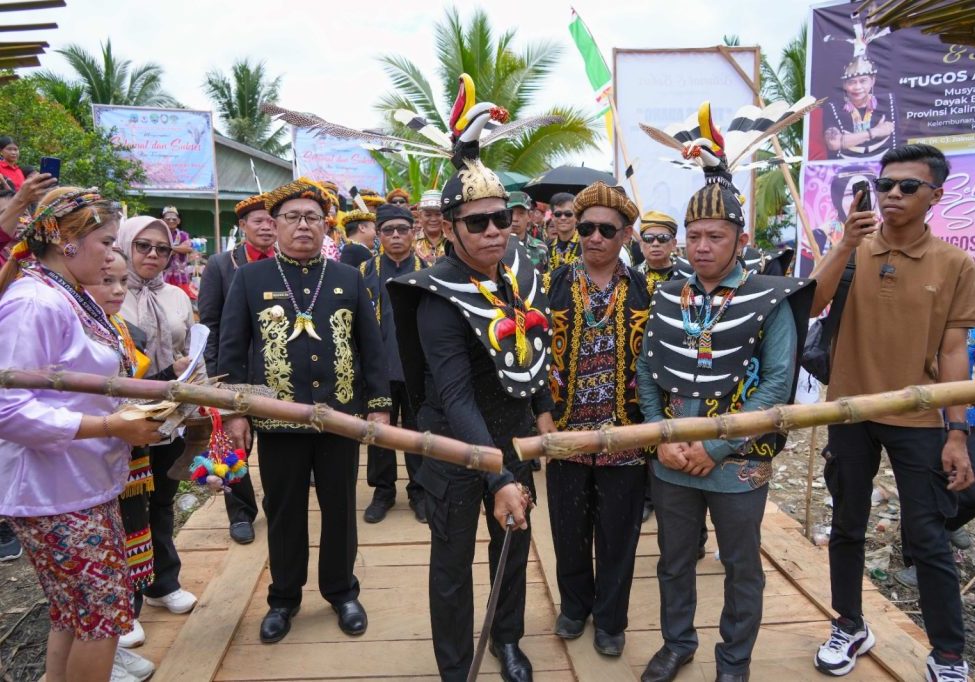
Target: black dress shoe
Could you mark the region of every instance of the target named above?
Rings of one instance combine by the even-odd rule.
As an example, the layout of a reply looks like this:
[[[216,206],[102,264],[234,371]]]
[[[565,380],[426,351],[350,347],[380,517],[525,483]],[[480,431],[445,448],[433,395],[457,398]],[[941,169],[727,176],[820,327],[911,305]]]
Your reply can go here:
[[[675,679],[681,667],[692,661],[694,657],[694,652],[682,656],[669,649],[665,645],[654,654],[641,676],[641,682],[670,682]]]
[[[595,649],[602,655],[616,657],[621,656],[625,643],[625,632],[613,635],[596,627],[593,645]]]
[[[252,523],[248,521],[234,522],[230,525],[229,532],[230,536],[236,543],[244,545],[252,543],[255,539],[255,535]]]
[[[735,673],[719,672],[717,673],[716,682],[748,682],[749,678],[749,673],[747,670],[742,673]]]
[[[526,655],[522,652],[517,643],[503,644],[497,644],[492,639],[489,649],[491,654],[499,660],[501,668],[501,678],[507,682],[532,682],[532,666]]]
[[[421,498],[410,500],[410,506],[414,513],[416,519],[419,523],[426,524],[428,523],[425,509],[425,501]]]
[[[394,501],[388,501],[374,498],[364,512],[364,521],[368,523],[377,523],[382,521],[386,516],[388,511],[394,505]]]
[[[654,506],[652,502],[645,502],[643,507],[642,518],[642,523],[648,521],[653,514],[654,510]]]
[[[365,609],[357,599],[353,599],[338,606],[332,605],[332,609],[338,614],[338,623],[341,630],[346,634],[352,636],[362,635],[366,630],[368,621]]]
[[[578,638],[584,631],[586,622],[585,619],[581,620],[576,620],[572,619],[560,612],[555,625],[555,634],[560,638],[569,640]]]
[[[277,642],[281,640],[287,635],[290,630],[292,618],[298,613],[300,607],[297,606],[293,608],[285,607],[271,607],[263,619],[260,628],[260,640],[264,643],[268,644]]]

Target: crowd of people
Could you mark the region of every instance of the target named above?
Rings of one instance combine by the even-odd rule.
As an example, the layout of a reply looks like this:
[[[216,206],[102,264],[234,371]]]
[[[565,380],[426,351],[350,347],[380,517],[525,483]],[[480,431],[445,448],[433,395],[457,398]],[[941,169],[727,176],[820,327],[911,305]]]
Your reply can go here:
[[[809,279],[787,277],[788,264],[751,250],[741,199],[727,176],[711,176],[689,199],[683,220],[652,210],[642,213],[621,187],[600,183],[550,197],[550,222],[529,195],[509,191],[469,147],[442,188],[412,196],[406,189],[341,198],[335,185],[302,178],[236,204],[241,243],[210,258],[199,286],[198,318],[210,331],[204,356],[208,373],[229,383],[265,386],[277,397],[502,450],[503,471],[484,473],[406,452],[406,495],[416,520],[430,527],[429,604],[435,659],[443,680],[465,680],[475,655],[472,565],[482,506],[487,515],[491,577],[501,585],[489,646],[506,680],[532,680],[532,664],[523,650],[527,564],[536,491],[533,465],[516,457],[512,437],[760,410],[793,401],[808,323],[830,305],[849,262],[857,269],[833,346],[829,399],[970,378],[968,330],[975,328],[975,266],[968,254],[932,236],[924,215],[940,198],[949,163],[933,146],[910,144],[887,151],[874,184],[880,212],[850,210],[840,239]],[[49,602],[48,681],[147,679],[153,664],[131,651],[146,639],[137,619],[143,605],[187,614],[197,599],[179,586],[180,559],[173,543],[173,466],[184,450],[181,437],[162,442],[157,421],[121,418],[115,397],[7,388],[0,393],[0,543],[22,545]],[[661,641],[641,676],[645,682],[672,681],[698,650],[696,572],[711,518],[726,578],[714,670],[719,682],[747,681],[762,618],[761,526],[781,433],[614,450],[546,461],[545,472],[560,608],[552,630],[560,639],[580,638],[592,618],[594,648],[607,658],[623,655],[640,524],[657,515]],[[187,247],[177,210],[126,218],[94,188],[58,187],[49,175],[33,174],[0,200],[0,246],[10,250],[0,275],[0,368],[50,368],[169,380],[185,369],[194,308],[181,275]],[[975,504],[958,510],[973,481],[968,413],[964,405],[829,427],[825,477],[835,505],[829,552],[834,620],[811,665],[826,675],[844,676],[876,642],[862,611],[864,548],[873,478],[886,448],[900,493],[904,551],[912,559],[931,651],[925,663],[927,680],[965,681],[963,605],[946,525],[953,531],[975,514]],[[356,576],[358,442],[279,419],[235,416],[223,423],[235,447],[257,454],[263,487],[261,506],[247,476],[226,497],[229,534],[235,543],[252,543],[259,507],[266,517],[271,581],[259,636],[268,645],[285,639],[301,605],[310,557],[308,491],[313,484],[321,515],[317,581],[344,634],[358,637],[369,627]],[[365,466],[373,495],[361,519],[380,524],[397,500],[397,453],[370,443]],[[506,529],[512,529],[509,554],[499,573]],[[685,252],[678,255],[678,222],[684,222]]]

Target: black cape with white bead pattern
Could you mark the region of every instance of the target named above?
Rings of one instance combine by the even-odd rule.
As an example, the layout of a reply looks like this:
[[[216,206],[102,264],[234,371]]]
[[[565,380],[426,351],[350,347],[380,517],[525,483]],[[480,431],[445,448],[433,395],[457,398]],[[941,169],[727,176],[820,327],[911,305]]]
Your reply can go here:
[[[492,322],[504,314],[487,299],[470,281],[473,272],[454,255],[442,258],[429,268],[402,276],[390,281],[387,286],[396,321],[396,331],[407,385],[414,405],[423,399],[417,392],[423,384],[422,348],[419,341],[417,311],[421,297],[426,293],[442,297],[458,308],[494,362],[499,382],[509,395],[521,398],[530,397],[546,385],[551,362],[550,338],[552,331],[549,302],[539,277],[526,250],[517,240],[510,240],[502,262],[510,267],[516,278],[521,296],[527,305],[544,316],[544,324],[537,324],[527,329],[529,360],[522,366],[518,363],[514,332],[499,340],[497,349],[491,342],[489,328]],[[513,301],[510,284],[502,277],[504,291],[494,291],[502,300]],[[498,288],[488,282],[489,288]]]

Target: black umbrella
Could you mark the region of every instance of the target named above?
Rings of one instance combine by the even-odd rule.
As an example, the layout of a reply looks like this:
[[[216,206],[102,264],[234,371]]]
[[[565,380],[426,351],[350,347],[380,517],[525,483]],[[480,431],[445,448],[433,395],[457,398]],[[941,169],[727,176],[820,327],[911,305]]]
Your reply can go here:
[[[537,201],[549,203],[553,195],[562,192],[576,194],[594,182],[601,181],[608,185],[612,186],[617,184],[615,177],[609,173],[582,166],[561,166],[550,170],[530,180],[522,189]]]

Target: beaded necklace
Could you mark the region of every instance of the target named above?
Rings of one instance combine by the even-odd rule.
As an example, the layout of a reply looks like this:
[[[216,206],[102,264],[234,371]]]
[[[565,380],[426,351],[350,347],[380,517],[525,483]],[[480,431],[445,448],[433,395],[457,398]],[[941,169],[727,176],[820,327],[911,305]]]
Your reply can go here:
[[[607,324],[614,311],[621,280],[617,278],[607,305],[604,316],[600,320],[596,320],[592,308],[591,297],[589,292],[588,279],[585,269],[581,262],[577,262],[573,265],[575,277],[579,285],[584,308],[584,316],[587,327],[591,328],[600,329],[604,328]]]
[[[488,290],[484,283],[471,275],[470,280],[482,295],[508,319],[514,318],[515,324],[515,348],[519,365],[523,367],[527,365],[529,358],[529,347],[526,334],[526,306],[520,295],[519,285],[516,277],[510,267],[506,263],[501,263],[505,277],[511,285],[513,296],[513,304],[510,305]]]
[[[300,309],[293,292],[281,266],[282,255],[275,255],[275,262],[296,316],[293,331],[285,343],[288,343],[295,339],[304,331],[313,339],[321,341],[321,337],[317,334],[312,317],[312,312],[314,308],[323,283],[327,261],[323,261],[319,279],[309,306],[303,313]]]
[[[566,246],[562,249],[561,244],[557,237],[552,249],[551,261],[549,269],[553,271],[562,265],[574,263],[578,261],[578,234],[574,234],[571,239],[565,242]]]
[[[695,294],[689,282],[684,283],[681,294],[681,309],[683,328],[687,336],[685,343],[689,348],[696,348],[698,352],[697,365],[698,369],[711,369],[713,361],[711,331],[722,317],[734,297],[736,290],[744,284],[748,277],[750,271],[745,270],[736,286],[725,290],[722,303],[716,312],[712,315],[712,295],[702,294],[702,305],[700,309],[694,304]],[[695,320],[691,321],[690,308],[694,306]]]
[[[132,376],[132,363],[125,350],[123,342],[119,334],[111,324],[103,311],[87,294],[73,286],[58,273],[40,265],[40,276],[54,283],[64,292],[68,294],[69,298],[75,305],[76,312],[86,332],[96,340],[116,351],[119,355],[121,375]]]

